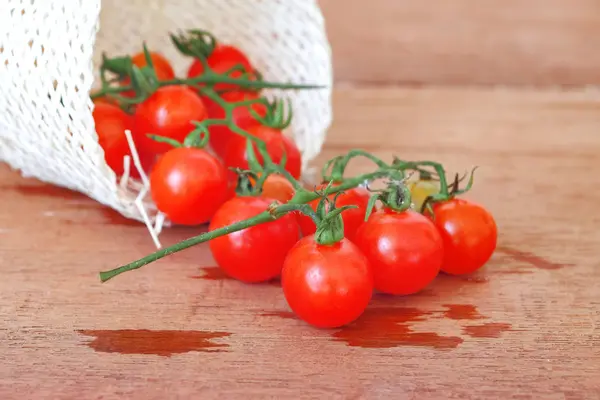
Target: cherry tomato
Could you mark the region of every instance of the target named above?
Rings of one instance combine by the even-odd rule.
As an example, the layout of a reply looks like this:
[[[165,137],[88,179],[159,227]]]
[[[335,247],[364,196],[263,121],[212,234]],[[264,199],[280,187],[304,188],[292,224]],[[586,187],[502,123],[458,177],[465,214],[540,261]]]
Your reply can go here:
[[[293,186],[289,180],[283,176],[278,174],[270,174],[263,184],[262,196],[265,197],[277,200],[282,203],[286,203],[293,198],[295,194],[295,190]],[[250,181],[254,184],[254,179],[250,178]]]
[[[336,328],[347,324],[355,320],[363,313],[371,299],[373,290],[373,278],[368,260],[353,243],[346,239],[333,245],[320,245],[315,242],[314,235],[303,238],[290,250],[284,264],[282,275],[282,285],[285,297],[290,307],[299,318],[312,325],[322,328]]]
[[[234,278],[244,282],[255,283],[269,281],[280,275],[284,260],[288,251],[299,241],[299,231],[296,220],[290,213],[276,220],[217,237],[208,243],[215,260],[225,273]],[[255,216],[267,209],[275,200],[262,197],[235,197],[221,206],[214,216],[208,229],[212,231]]]
[[[173,68],[169,61],[161,54],[156,52],[150,52],[150,56],[154,67],[155,72],[159,81],[175,79],[175,74]],[[140,68],[147,66],[147,61],[143,52],[139,52],[132,57],[132,64]],[[120,94],[126,97],[135,97],[135,91],[127,91]],[[129,85],[131,82],[130,78],[124,78],[121,84],[124,85]]]
[[[95,122],[96,131],[98,135],[98,141],[105,153],[105,160],[109,167],[119,176],[123,175],[124,171],[124,158],[126,155],[131,156],[130,148],[125,133],[126,129],[132,130],[132,118],[118,107],[109,103],[102,101],[97,101],[94,110],[92,114]],[[152,164],[152,157],[143,157],[140,154],[140,161],[145,172],[149,170]],[[137,178],[141,177],[140,176],[131,159],[130,166],[130,176]]]
[[[479,205],[464,199],[455,198],[450,200],[433,204],[434,217],[433,222],[442,236],[444,247],[444,258],[441,269],[445,273],[456,275],[472,273],[482,267],[491,257],[496,247],[497,241],[497,227],[493,217],[486,209]]]
[[[241,64],[246,71],[253,71],[253,67],[245,54],[235,46],[219,44],[215,48],[212,53],[207,59],[208,64],[214,72],[221,74],[225,73],[233,67]],[[199,76],[204,72],[204,68],[202,64],[199,60],[195,60],[191,65],[188,71],[188,78]],[[231,84],[216,84],[214,87],[215,90],[220,90],[234,88],[235,86]],[[230,77],[240,77],[242,74],[241,70],[230,74]]]
[[[246,129],[252,135],[266,142],[267,151],[274,163],[279,164],[285,151],[287,158],[285,168],[294,178],[298,179],[301,174],[301,154],[293,140],[282,134],[281,131],[261,125],[257,125]],[[243,169],[249,169],[247,156],[246,139],[239,141],[231,141],[224,157],[225,165],[229,167],[235,167]],[[262,157],[256,147],[254,146],[255,153],[259,162],[262,166],[263,161]]]
[[[147,133],[167,137],[182,142],[185,138],[195,127],[191,121],[203,121],[207,115],[206,110],[199,96],[192,90],[185,86],[162,86],[145,101],[137,106],[134,116],[134,129],[139,137],[142,150],[148,153],[161,154],[173,148],[167,143],[160,143],[147,137]]]
[[[210,140],[210,144],[215,153],[221,157],[225,156],[230,142],[234,140],[244,142],[245,138],[235,133],[225,126],[217,125],[209,126]],[[245,130],[252,126],[260,124],[252,115],[248,107],[235,107],[232,114],[233,121],[237,126]],[[226,92],[221,95],[222,99],[229,103],[258,99],[258,94],[249,92],[231,91],[233,92]],[[208,117],[212,119],[225,119],[225,110],[219,105],[208,98],[202,96],[202,98],[207,109]],[[267,114],[267,109],[263,104],[257,103],[252,105],[253,110],[263,117]]]
[[[161,54],[156,52],[150,52],[151,59],[158,79],[161,80],[169,80],[175,78],[175,74],[172,66],[168,60]],[[132,61],[134,65],[140,68],[147,66],[147,62],[144,54],[145,53],[141,52],[136,54],[132,57]]]
[[[388,209],[384,209],[371,215],[368,221],[359,228],[354,241],[370,262],[374,277],[374,285],[377,290],[384,293],[398,295],[407,295],[417,293],[431,283],[439,273],[443,258],[443,243],[441,237],[433,223],[426,217],[412,210],[397,212]]]
[[[346,191],[337,198],[336,207],[340,207],[348,205],[355,205],[359,208],[348,209],[342,213],[342,218],[344,222],[344,231],[345,237],[352,241],[359,227],[363,224],[370,196],[368,190],[362,187],[357,187]],[[305,215],[298,215],[299,224],[303,235],[307,236],[316,232],[316,225],[312,219]],[[320,199],[307,203],[316,211]],[[327,183],[317,186],[317,190],[322,190],[327,187]],[[336,194],[332,194],[328,197],[332,200]]]
[[[150,176],[150,186],[152,198],[158,209],[167,215],[172,222],[183,225],[197,225],[208,222],[225,200],[228,192],[227,171],[219,160],[203,149],[182,147],[174,148],[161,156],[154,167]]]

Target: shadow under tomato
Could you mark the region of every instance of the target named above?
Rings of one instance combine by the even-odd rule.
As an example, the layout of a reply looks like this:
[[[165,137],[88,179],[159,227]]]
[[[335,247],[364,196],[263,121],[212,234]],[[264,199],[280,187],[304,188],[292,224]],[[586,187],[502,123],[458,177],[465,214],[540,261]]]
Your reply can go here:
[[[189,276],[193,279],[198,279],[214,281],[239,281],[227,275],[220,267],[216,266],[208,267],[201,268],[202,275]],[[260,285],[281,286],[281,282],[279,278],[277,278],[266,282],[256,283],[245,283],[251,285]]]

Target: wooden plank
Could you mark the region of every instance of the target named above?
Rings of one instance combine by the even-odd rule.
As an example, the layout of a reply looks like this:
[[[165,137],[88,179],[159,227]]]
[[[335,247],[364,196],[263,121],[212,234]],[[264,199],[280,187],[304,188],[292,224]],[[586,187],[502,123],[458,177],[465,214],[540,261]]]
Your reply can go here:
[[[487,267],[470,277],[441,276],[421,294],[404,298],[375,295],[371,309],[353,326],[338,331],[316,330],[290,317],[278,284],[246,285],[224,278],[215,268],[206,245],[192,248],[101,285],[96,273],[150,253],[153,244],[142,226],[129,222],[84,197],[23,178],[0,166],[2,208],[0,212],[0,355],[0,395],[1,399],[44,398],[179,398],[276,399],[481,398],[589,399],[600,396],[600,355],[598,295],[595,284],[600,278],[597,253],[600,193],[597,187],[597,156],[600,152],[600,95],[594,93],[456,89],[338,89],[335,96],[336,121],[320,160],[362,145],[381,157],[436,158],[458,171],[480,164],[472,199],[483,203],[495,214],[500,232],[499,249]],[[202,229],[168,229],[162,238],[166,245],[198,233]],[[369,169],[368,162],[351,163],[351,174]]]
[[[341,81],[379,83],[383,82],[456,84],[583,85],[600,83],[600,2],[596,0],[493,0],[475,1],[471,0],[421,1],[378,0],[367,3],[359,0],[321,0],[333,49],[336,78]]]

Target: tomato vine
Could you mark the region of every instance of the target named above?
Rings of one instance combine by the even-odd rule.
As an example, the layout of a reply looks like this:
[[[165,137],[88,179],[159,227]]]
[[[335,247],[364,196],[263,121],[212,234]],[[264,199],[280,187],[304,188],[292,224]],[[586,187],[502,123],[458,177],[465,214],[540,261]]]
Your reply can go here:
[[[215,38],[207,32],[194,30],[187,34],[171,35],[172,42],[182,54],[193,57],[199,62],[202,68],[200,75],[186,78],[159,79],[153,61],[152,55],[144,43],[143,50],[146,65],[141,67],[134,65],[131,57],[104,58],[100,71],[102,88],[91,95],[92,99],[106,97],[127,111],[146,100],[161,87],[176,85],[187,86],[198,92],[200,96],[214,103],[224,111],[223,118],[209,118],[199,121],[189,121],[194,128],[181,143],[171,138],[147,134],[151,139],[177,147],[203,147],[209,142],[210,128],[214,126],[223,126],[245,139],[249,171],[237,169],[240,193],[247,195],[259,195],[270,176],[279,174],[290,182],[296,192],[286,204],[274,203],[265,210],[250,218],[233,223],[190,238],[155,252],[135,261],[111,270],[100,272],[100,281],[105,282],[125,272],[135,270],[171,254],[213,239],[278,219],[290,213],[302,213],[312,219],[317,226],[315,240],[318,245],[330,245],[344,239],[344,229],[341,214],[353,206],[335,207],[337,196],[348,190],[367,185],[374,180],[387,179],[386,189],[373,191],[365,211],[364,220],[368,219],[378,202],[383,204],[385,208],[401,213],[411,206],[411,191],[406,187],[407,172],[416,172],[430,179],[436,179],[439,183],[439,191],[427,197],[421,211],[433,213],[432,204],[450,199],[471,189],[473,182],[473,171],[465,188],[459,189],[460,179],[457,174],[452,183],[448,184],[443,166],[433,161],[408,161],[395,158],[390,164],[364,150],[354,149],[325,163],[321,172],[321,181],[327,186],[321,190],[307,190],[286,168],[288,155],[285,151],[278,162],[274,161],[265,141],[235,123],[234,110],[245,107],[251,116],[263,126],[282,131],[289,126],[293,117],[292,105],[281,99],[251,98],[238,101],[226,101],[221,95],[228,90],[255,91],[266,88],[289,89],[318,89],[324,86],[268,82],[263,80],[261,75],[238,64],[223,72],[215,72],[207,61],[216,46]],[[375,167],[375,171],[352,177],[344,177],[349,162],[358,157],[369,160]],[[255,110],[256,104],[265,108],[264,116]],[[314,210],[308,203],[321,199]],[[124,96],[125,92],[133,93],[132,97]],[[222,89],[224,83],[228,88]]]

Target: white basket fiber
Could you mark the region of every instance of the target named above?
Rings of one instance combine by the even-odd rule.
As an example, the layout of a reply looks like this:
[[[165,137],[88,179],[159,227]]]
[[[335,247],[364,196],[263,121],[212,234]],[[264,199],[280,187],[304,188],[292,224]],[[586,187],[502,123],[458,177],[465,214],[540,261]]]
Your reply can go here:
[[[179,75],[184,72],[192,60],[179,55],[169,40],[168,32],[197,28],[211,31],[220,41],[238,46],[249,55],[250,60],[268,81],[320,84],[328,85],[327,89],[280,92],[271,90],[265,94],[281,94],[291,98],[295,114],[290,132],[303,154],[305,163],[315,157],[320,150],[331,119],[331,93],[332,75],[330,49],[324,29],[324,21],[315,0],[34,0],[1,0],[0,5],[0,160],[30,176],[79,191],[133,219],[143,220],[143,213],[132,203],[138,193],[130,187],[120,187],[112,170],[105,164],[103,151],[98,144],[91,112],[93,105],[89,98],[90,89],[94,88],[102,52],[115,56],[137,53],[144,39],[150,49],[161,52],[170,59]]]

